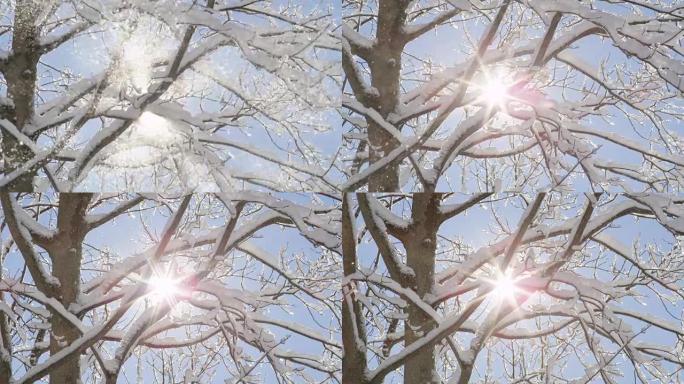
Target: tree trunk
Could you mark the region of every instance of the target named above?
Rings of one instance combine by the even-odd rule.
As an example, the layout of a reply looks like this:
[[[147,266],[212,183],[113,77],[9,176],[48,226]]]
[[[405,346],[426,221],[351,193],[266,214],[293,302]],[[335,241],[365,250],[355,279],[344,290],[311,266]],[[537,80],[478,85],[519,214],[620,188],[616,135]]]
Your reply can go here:
[[[410,287],[422,298],[433,291],[434,280],[436,241],[439,224],[437,215],[441,199],[441,194],[427,193],[414,193],[412,204],[412,224],[410,236],[405,244],[407,255],[407,265],[415,272],[414,287]],[[404,384],[424,384],[441,383],[435,371],[435,348],[423,353],[416,354],[407,360],[404,369]],[[435,322],[418,307],[409,302],[408,309],[408,318],[405,328],[405,345],[409,345],[436,327]]]
[[[396,110],[400,89],[401,56],[405,43],[403,35],[403,27],[407,18],[406,11],[409,2],[402,0],[381,0],[379,3],[378,24],[376,37],[377,43],[369,63],[371,78],[371,85],[378,91],[378,96],[375,100],[375,105],[371,105],[385,119]],[[378,162],[399,146],[399,142],[381,126],[376,123],[373,119],[367,118],[368,125],[369,155],[370,165]],[[396,192],[399,188],[399,165],[385,167],[370,178],[368,186],[368,192]],[[401,131],[401,126],[396,128]]]
[[[0,355],[0,383],[9,383],[11,376],[11,361],[12,345],[8,319],[4,312],[0,312],[0,353],[6,353],[6,355]],[[4,260],[0,257],[0,280],[2,277],[2,267]],[[4,292],[0,292],[0,302],[4,302]]]
[[[47,249],[53,264],[52,268],[53,276],[58,279],[60,283],[58,299],[66,309],[77,301],[80,288],[80,276],[82,252],[82,244],[87,231],[85,219],[86,210],[91,199],[92,194],[62,193],[59,197],[59,209],[56,236]],[[80,336],[78,329],[53,311],[51,321],[50,353],[53,355],[70,344]],[[80,369],[80,355],[74,355],[52,370],[50,374],[50,384],[73,383],[79,383],[81,374]]]
[[[398,142],[383,128],[373,122],[369,122],[368,127],[368,134],[370,145],[369,154],[370,152],[370,164],[373,164],[381,160],[395,148],[398,146]],[[395,192],[399,190],[399,165],[387,166],[375,173],[368,181],[368,192]]]
[[[14,27],[12,38],[12,50],[5,67],[4,73],[7,84],[8,94],[13,102],[13,106],[3,113],[3,118],[8,118],[20,132],[24,130],[25,125],[29,123],[34,111],[34,97],[37,74],[37,65],[41,55],[39,44],[40,31],[35,22],[40,12],[40,2],[35,0],[16,0]],[[4,130],[0,130],[2,134],[2,150],[5,173],[9,173],[25,164],[32,156],[32,151],[25,145]],[[33,191],[33,178],[37,169],[32,169],[16,179],[9,185],[8,190],[16,192]]]
[[[342,384],[363,384],[367,382],[366,375],[367,371],[366,350],[366,334],[360,304],[354,297],[352,289],[355,285],[342,286],[343,295],[342,310],[342,334],[344,353],[342,361]],[[345,277],[351,275],[357,271],[356,242],[353,226],[353,217],[349,200],[350,195],[346,194],[343,196],[342,239],[343,271]]]
[[[117,384],[118,380],[118,373],[114,373],[108,372],[110,373],[105,373],[105,384]]]

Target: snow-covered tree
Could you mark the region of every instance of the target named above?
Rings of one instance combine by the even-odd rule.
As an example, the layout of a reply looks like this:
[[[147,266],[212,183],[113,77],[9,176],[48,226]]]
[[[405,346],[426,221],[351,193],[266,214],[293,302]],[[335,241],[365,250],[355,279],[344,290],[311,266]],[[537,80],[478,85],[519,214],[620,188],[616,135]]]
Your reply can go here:
[[[201,194],[169,199],[158,195],[100,195],[81,193],[44,194],[2,192],[1,256],[3,268],[0,307],[0,382],[5,383],[76,383],[172,382],[311,383],[339,382],[342,350],[339,335],[340,272],[339,200],[319,195],[289,196],[250,192],[217,195]]]
[[[319,383],[559,383],[684,382],[684,274],[682,244],[684,230],[683,49],[684,7],[674,0],[0,0],[0,383],[144,382]]]
[[[682,382],[682,234],[684,149],[681,131],[682,119],[684,8],[677,1],[469,0],[343,0],[342,5],[342,65],[345,77],[340,113],[345,123],[344,135],[349,152],[343,191],[363,190],[387,193],[345,195],[343,211],[343,370],[347,383],[397,382],[413,383],[526,382]],[[472,195],[472,192],[511,191],[512,195]]]
[[[268,188],[282,190],[331,190],[329,181],[336,173],[334,155],[322,154],[314,144],[331,132],[335,106],[339,105],[339,41],[333,34],[337,24],[331,13],[335,10],[330,1],[168,0],[1,0],[0,5],[0,129],[2,136],[2,160],[0,186],[7,186],[13,191],[45,190],[48,185],[59,191],[213,191],[230,188]]]
[[[368,383],[399,382],[402,373],[405,384],[430,383],[678,383],[683,381],[684,353],[684,257],[682,240],[684,233],[684,200],[653,194],[554,194],[467,195],[415,193],[411,195],[393,194],[349,194],[345,197],[342,222],[343,228],[344,301],[343,308],[344,383]]]
[[[346,168],[349,178],[340,188],[349,191],[364,188],[371,192],[422,191],[534,191],[540,188],[571,188],[581,184],[583,190],[606,191],[626,190],[668,192],[681,190],[684,146],[681,133],[684,83],[683,38],[684,9],[680,1],[662,0],[605,1],[547,0],[377,0],[373,1],[343,0],[342,61],[345,77],[341,114],[348,127],[345,132],[351,159]]]

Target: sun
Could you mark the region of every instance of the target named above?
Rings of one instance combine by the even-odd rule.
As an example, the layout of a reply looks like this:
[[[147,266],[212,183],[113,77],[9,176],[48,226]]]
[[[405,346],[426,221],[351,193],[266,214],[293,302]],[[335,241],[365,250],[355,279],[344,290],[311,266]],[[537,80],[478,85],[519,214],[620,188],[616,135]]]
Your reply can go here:
[[[515,305],[517,302],[517,296],[525,292],[519,285],[520,277],[513,276],[508,272],[495,271],[494,278],[486,279],[492,287],[492,289],[489,294],[498,303],[508,302]]]
[[[480,81],[476,86],[478,94],[478,101],[480,102],[496,108],[505,109],[507,102],[511,99],[510,90],[511,84],[508,76],[502,70],[497,70],[493,71],[487,71],[483,72]]]
[[[494,282],[494,288],[492,294],[498,297],[510,297],[514,296],[517,289],[516,281],[507,274],[500,274]]]
[[[147,166],[152,166],[163,163],[168,158],[170,153],[175,153],[184,149],[183,145],[189,140],[181,130],[179,125],[166,118],[149,111],[144,111],[134,123],[125,135],[120,136],[103,154],[103,163],[113,168],[141,168]]]
[[[168,119],[152,112],[144,110],[135,122],[136,134],[137,135],[136,139],[145,141],[147,143],[157,144],[161,146],[166,146],[177,143],[184,138],[177,133],[173,123]]]
[[[155,275],[148,280],[147,283],[150,295],[153,302],[157,302],[165,301],[171,303],[175,302],[177,298],[182,292],[179,279],[175,279],[169,276],[161,275]]]
[[[489,104],[496,106],[502,106],[508,98],[508,87],[502,83],[500,79],[488,79],[482,87],[481,92],[481,98]]]

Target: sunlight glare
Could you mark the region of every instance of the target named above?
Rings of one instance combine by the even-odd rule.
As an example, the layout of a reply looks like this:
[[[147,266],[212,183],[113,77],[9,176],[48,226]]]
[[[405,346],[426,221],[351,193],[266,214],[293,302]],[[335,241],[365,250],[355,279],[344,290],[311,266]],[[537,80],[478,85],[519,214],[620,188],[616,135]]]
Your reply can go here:
[[[145,91],[151,80],[152,64],[150,58],[151,56],[146,48],[142,43],[135,41],[131,41],[125,44],[123,50],[123,64],[127,73],[130,83],[136,91],[141,92]]]
[[[489,281],[493,288],[490,294],[497,303],[502,303],[507,302],[512,305],[517,305],[518,301],[517,299],[519,295],[524,294],[526,291],[517,284],[519,284],[520,276],[511,276],[509,272],[496,271],[494,277],[494,278]]]
[[[140,95],[146,92],[154,79],[155,63],[165,59],[171,46],[175,46],[176,39],[168,31],[160,21],[148,16],[134,12],[125,20],[113,21],[108,27],[112,34],[113,40],[111,46],[117,52],[118,60],[115,76],[111,76],[116,82],[121,91],[131,95]]]
[[[502,105],[507,98],[507,87],[502,84],[501,82],[494,79],[489,79],[482,89],[482,98],[490,104],[495,105]]]
[[[113,168],[138,168],[162,163],[166,159],[168,158],[172,148],[180,149],[183,144],[187,142],[187,138],[177,129],[178,125],[168,119],[146,110],[139,117],[125,135],[120,137],[104,151],[102,163]]]
[[[152,80],[153,67],[156,56],[153,47],[145,36],[140,36],[136,34],[125,40],[121,47],[121,58],[118,76],[120,76],[121,87],[131,89],[138,93],[146,92]]]
[[[150,289],[151,297],[153,301],[158,302],[162,300],[173,301],[177,295],[179,295],[181,292],[178,281],[171,278],[167,276],[163,276],[154,276],[148,281],[148,285]]]
[[[509,90],[510,85],[506,80],[507,77],[500,71],[496,71],[494,72],[485,72],[482,79],[482,83],[478,86],[479,94],[479,100],[484,103],[492,107],[505,108],[506,104],[510,97]]]
[[[494,287],[493,294],[498,297],[506,298],[514,296],[516,289],[517,289],[515,280],[511,278],[508,274],[501,274],[494,282]]]
[[[139,117],[135,124],[138,129],[139,140],[143,140],[148,139],[163,145],[167,145],[179,141],[179,135],[174,132],[174,128],[172,122],[169,120],[152,112],[144,111]]]

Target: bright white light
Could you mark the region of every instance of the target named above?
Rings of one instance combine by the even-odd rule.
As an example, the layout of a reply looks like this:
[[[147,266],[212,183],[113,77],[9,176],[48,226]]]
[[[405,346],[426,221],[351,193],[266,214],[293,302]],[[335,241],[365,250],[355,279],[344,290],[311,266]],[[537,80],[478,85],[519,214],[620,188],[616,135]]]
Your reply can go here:
[[[138,137],[136,137],[137,141],[141,140],[162,146],[166,146],[177,143],[183,139],[175,130],[171,121],[154,113],[148,111],[144,111],[135,123],[136,133]]]
[[[170,149],[179,148],[188,140],[176,127],[172,121],[149,111],[144,111],[124,136],[119,137],[104,153],[102,163],[113,168],[138,168],[160,164],[170,157],[175,152]]]
[[[138,41],[131,41],[124,45],[122,59],[125,71],[131,85],[139,92],[144,92],[151,81],[152,63],[150,59],[150,54],[144,45]]]
[[[506,303],[514,307],[519,306],[519,299],[526,296],[528,292],[522,287],[521,287],[519,282],[522,276],[513,276],[507,272],[495,271],[492,279],[486,279],[492,287],[492,289],[489,294],[498,305]]]
[[[496,297],[501,298],[510,298],[514,297],[517,290],[516,281],[507,274],[500,274],[494,282],[493,280],[494,288],[492,292]]]
[[[487,71],[485,70],[479,80],[475,85],[478,95],[479,102],[498,108],[505,109],[508,102],[511,98],[510,90],[511,86],[511,75],[501,70]]]
[[[109,25],[113,39],[111,45],[117,51],[118,61],[118,67],[114,76],[121,90],[128,94],[139,95],[147,91],[153,79],[155,63],[165,58],[171,45],[176,46],[176,40],[160,22],[154,18],[134,12],[130,17],[136,20],[134,24],[127,20],[116,21]]]
[[[150,290],[150,294],[152,299],[157,302],[162,300],[171,301],[175,299],[175,297],[181,293],[181,290],[179,286],[179,282],[167,276],[154,276],[148,281],[148,285]]]
[[[152,79],[154,61],[156,60],[158,55],[155,51],[154,42],[154,38],[146,35],[140,32],[135,31],[132,36],[124,37],[121,46],[119,66],[115,78],[119,82],[118,86],[123,90],[137,94],[147,91]]]
[[[481,90],[481,99],[490,105],[495,106],[503,106],[508,98],[508,86],[506,85],[499,79],[489,78],[484,85]]]

